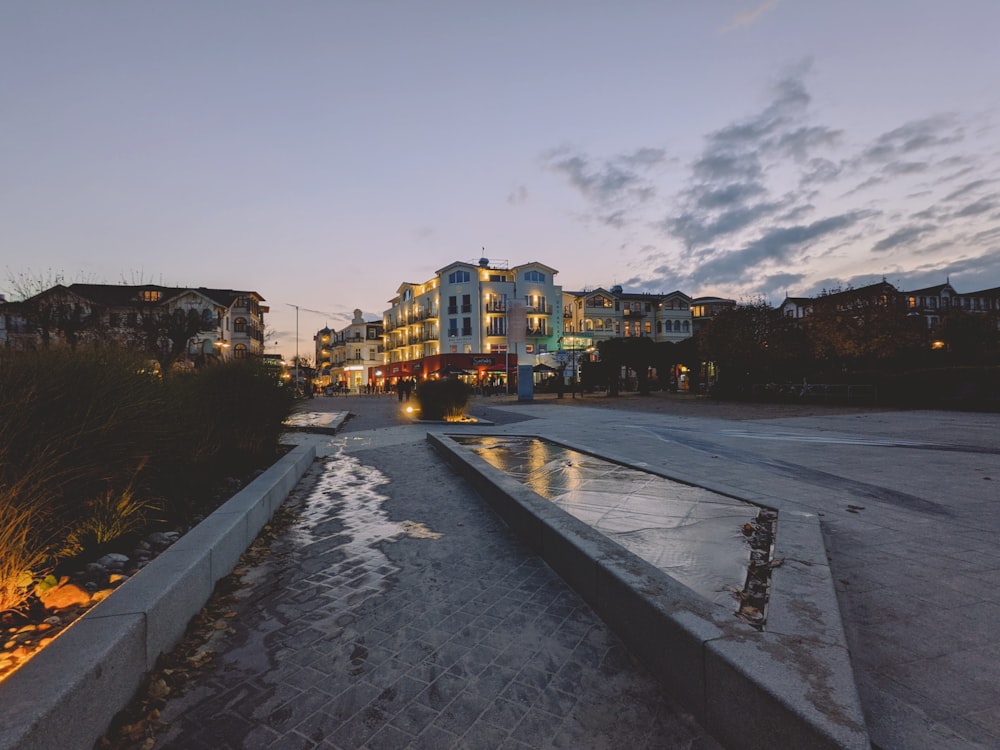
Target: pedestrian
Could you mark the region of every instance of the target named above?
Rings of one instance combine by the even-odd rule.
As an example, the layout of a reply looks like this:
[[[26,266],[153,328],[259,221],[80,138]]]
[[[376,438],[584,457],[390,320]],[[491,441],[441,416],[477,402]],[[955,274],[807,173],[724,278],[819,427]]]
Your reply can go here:
[[[396,384],[397,397],[400,404],[403,400],[404,396],[404,392],[405,386],[402,378],[398,378]]]

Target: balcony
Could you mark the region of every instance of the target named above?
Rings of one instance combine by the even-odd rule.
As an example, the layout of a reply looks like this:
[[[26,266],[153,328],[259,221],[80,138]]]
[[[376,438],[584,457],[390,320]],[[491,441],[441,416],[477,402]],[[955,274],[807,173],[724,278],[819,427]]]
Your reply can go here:
[[[488,302],[485,306],[485,311],[491,313],[506,313],[506,304],[503,302]]]
[[[552,310],[551,305],[544,303],[540,303],[532,305],[527,305],[525,309],[527,314],[551,314]]]
[[[525,333],[527,337],[542,338],[547,337],[549,333],[546,328],[542,327],[535,328],[527,327]]]

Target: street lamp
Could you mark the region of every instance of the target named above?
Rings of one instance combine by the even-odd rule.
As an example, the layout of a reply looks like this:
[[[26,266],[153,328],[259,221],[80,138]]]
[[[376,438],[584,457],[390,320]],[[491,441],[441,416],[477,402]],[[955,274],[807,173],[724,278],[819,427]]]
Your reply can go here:
[[[299,384],[299,347],[299,306],[290,303],[286,303],[287,305],[295,308],[296,312],[296,334],[295,355],[294,378],[294,383],[295,393],[298,394]]]

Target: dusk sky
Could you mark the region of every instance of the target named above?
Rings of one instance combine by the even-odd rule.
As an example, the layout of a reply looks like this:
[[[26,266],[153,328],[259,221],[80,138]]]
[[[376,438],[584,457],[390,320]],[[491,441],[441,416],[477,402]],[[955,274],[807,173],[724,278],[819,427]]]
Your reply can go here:
[[[998,0],[777,0],[653,1],[292,0],[282,1],[7,0],[0,7],[0,291],[13,295],[18,277],[99,283],[153,283],[256,290],[270,304],[268,350],[292,355],[298,304],[301,354],[312,354],[312,334],[325,324],[342,327],[355,307],[378,318],[402,281],[422,282],[453,260],[540,261],[558,270],[557,283],[573,290],[620,284],[627,290],[770,300],[885,279],[906,290],[949,281],[961,292],[1000,286],[1000,7]]]

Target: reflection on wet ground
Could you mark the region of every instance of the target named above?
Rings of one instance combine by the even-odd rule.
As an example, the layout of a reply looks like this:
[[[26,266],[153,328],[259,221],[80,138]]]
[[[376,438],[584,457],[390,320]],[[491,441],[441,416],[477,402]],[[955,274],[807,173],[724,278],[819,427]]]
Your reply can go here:
[[[660,569],[704,597],[731,610],[734,592],[745,588],[750,549],[743,532],[745,524],[754,524],[760,507],[577,452],[542,439],[527,437],[469,437],[454,438],[498,469],[520,480],[535,492]]]

